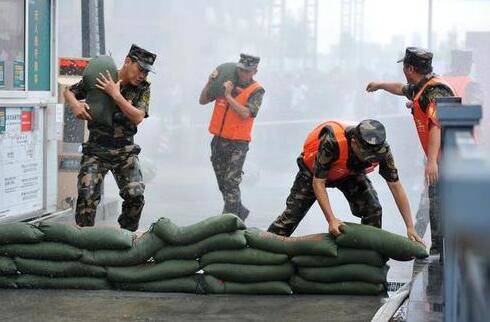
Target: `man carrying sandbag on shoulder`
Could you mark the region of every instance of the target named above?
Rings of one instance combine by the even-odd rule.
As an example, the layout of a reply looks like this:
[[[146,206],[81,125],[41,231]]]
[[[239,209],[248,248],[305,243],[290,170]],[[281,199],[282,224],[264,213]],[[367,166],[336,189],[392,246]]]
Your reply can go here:
[[[385,179],[398,207],[407,229],[407,236],[414,241],[422,242],[413,225],[409,203],[404,189],[399,179],[393,156],[386,140],[385,128],[379,121],[368,119],[354,125],[339,121],[327,121],[319,125],[311,131],[304,142],[303,151],[297,160],[299,170],[286,202],[286,209],[270,226],[268,231],[283,236],[290,236],[297,227],[315,201],[318,201],[328,223],[329,233],[335,236],[341,235],[341,222],[334,214],[331,207],[326,188],[338,188],[348,200],[353,215],[361,218],[361,223],[381,228],[382,220],[382,208],[375,190],[366,174],[372,171],[379,165],[379,173]]]
[[[112,172],[120,190],[120,195],[124,200],[122,206],[122,211],[118,219],[121,228],[133,231],[137,230],[144,203],[144,185],[140,169],[138,155],[141,149],[135,142],[133,138],[137,131],[137,126],[148,116],[150,93],[150,85],[146,80],[148,73],[151,69],[157,55],[135,45],[132,45],[121,69],[117,70],[111,57],[105,56],[95,57],[86,68],[83,79],[78,83],[65,90],[64,97],[76,117],[88,121],[89,137],[88,141],[83,144],[81,167],[78,177],[78,195],[75,218],[78,226],[93,226],[95,221],[96,209],[101,197],[101,191],[104,178],[108,171]]]
[[[254,120],[258,113],[265,91],[260,83],[256,82],[252,77],[257,73],[257,69],[260,58],[241,53],[239,63],[225,63],[212,72],[200,95],[199,102],[204,105],[214,100],[215,102],[213,114],[209,126],[209,130],[214,136],[211,142],[211,160],[217,180],[219,189],[222,194],[224,202],[223,213],[233,213],[245,221],[250,211],[241,203],[241,194],[239,186],[242,180],[242,171],[249,145]]]

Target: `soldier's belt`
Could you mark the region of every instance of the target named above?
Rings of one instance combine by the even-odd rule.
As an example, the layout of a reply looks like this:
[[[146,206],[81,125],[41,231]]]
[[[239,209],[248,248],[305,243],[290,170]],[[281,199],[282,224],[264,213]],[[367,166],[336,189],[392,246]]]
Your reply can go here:
[[[125,146],[134,144],[134,142],[133,138],[124,138],[102,137],[97,137],[89,136],[89,142],[91,142],[107,148],[121,148]]]

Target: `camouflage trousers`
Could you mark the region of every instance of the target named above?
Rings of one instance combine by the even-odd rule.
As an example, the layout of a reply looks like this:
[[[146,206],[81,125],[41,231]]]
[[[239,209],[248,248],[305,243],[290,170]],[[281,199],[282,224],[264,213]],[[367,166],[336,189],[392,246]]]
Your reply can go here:
[[[286,208],[282,214],[269,226],[268,231],[278,235],[286,236],[290,236],[294,231],[316,200],[312,184],[313,177],[311,172],[305,166],[301,158],[298,158],[298,164],[300,169],[297,174],[289,195],[286,201]],[[382,208],[375,190],[370,180],[363,174],[350,176],[338,182],[332,183],[332,187],[338,188],[344,195],[349,203],[352,214],[361,218],[361,223],[381,228],[382,216]]]
[[[109,170],[112,172],[119,189],[119,194],[123,198],[122,211],[118,219],[120,227],[132,231],[136,231],[138,226],[144,204],[144,192],[145,186],[142,180],[142,175],[137,154],[125,151],[121,153],[120,149],[115,150],[108,150],[106,155],[97,155],[84,153],[81,162],[81,167],[78,177],[78,196],[75,215],[76,223],[80,226],[93,226],[95,223],[96,210],[101,198],[102,187],[105,176]],[[139,154],[139,146],[137,151]]]
[[[429,186],[426,186],[422,192],[418,210],[416,216],[415,229],[422,238],[425,234],[427,226],[430,221],[431,235],[431,248],[430,250],[431,254],[439,254],[443,248],[442,226],[439,201],[438,190],[437,185],[433,185]]]
[[[223,196],[224,204],[223,213],[232,213],[243,219],[248,216],[249,210],[241,204],[241,194],[239,186],[242,180],[243,171],[243,167],[249,147],[249,142],[245,141],[238,141],[225,139],[215,135],[211,142],[211,161],[216,177],[219,189]]]
[[[430,204],[430,200],[428,194],[428,188],[426,185],[421,193],[418,208],[415,218],[415,229],[419,236],[423,238],[426,232],[429,222]]]
[[[443,245],[443,241],[442,228],[440,208],[439,199],[438,187],[436,183],[436,185],[430,185],[428,188],[429,204],[429,218],[431,230],[431,243],[430,254],[441,254],[442,259]]]

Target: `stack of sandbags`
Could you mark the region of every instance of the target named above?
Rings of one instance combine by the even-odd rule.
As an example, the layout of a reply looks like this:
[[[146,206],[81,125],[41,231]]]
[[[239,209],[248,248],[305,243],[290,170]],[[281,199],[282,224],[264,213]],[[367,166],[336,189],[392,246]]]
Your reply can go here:
[[[206,253],[218,250],[228,250],[241,249],[246,246],[246,241],[244,235],[245,224],[239,218],[231,214],[225,214],[214,216],[192,225],[184,227],[179,227],[166,218],[159,219],[155,224],[155,234],[168,244],[167,247],[162,248],[155,256],[155,261],[160,262],[172,259],[191,259],[196,260]]]
[[[293,238],[279,236],[253,228],[245,230],[245,235],[248,248],[233,252],[214,252],[204,255],[200,260],[203,270],[207,275],[205,279],[205,287],[212,293],[274,294],[293,294],[287,282],[293,276],[295,269],[289,258],[297,254],[324,254],[332,256],[336,255],[336,244],[325,234],[319,234]]]
[[[233,252],[213,252],[205,255],[200,259],[201,265],[207,275],[205,279],[205,287],[209,293],[231,293],[254,294],[281,294],[288,295],[293,293],[287,281],[293,276],[295,269],[289,258],[297,254],[323,254],[332,256],[336,255],[336,244],[325,234],[319,234],[292,238],[279,236],[253,228],[249,228],[245,232],[248,248]]]
[[[7,224],[0,225],[0,287],[7,288],[11,288],[16,287],[15,280],[18,272],[13,258],[6,256],[5,252],[1,251],[2,247],[7,247],[18,244],[34,244],[42,241],[44,234],[35,227],[35,226],[23,223],[13,223]]]
[[[179,260],[198,260],[205,276],[193,275],[193,282],[197,283],[196,289],[208,293],[277,294],[288,294],[292,293],[287,283],[279,282],[289,279],[293,269],[286,255],[270,253],[247,247],[247,241],[245,237],[245,225],[239,218],[231,214],[225,214],[213,217],[187,227],[178,227],[169,220],[164,218],[159,220],[155,225],[155,233],[168,244],[155,255],[155,262],[164,262]]]
[[[253,228],[247,229],[239,218],[229,213],[209,218],[191,226],[180,227],[163,217],[138,239],[133,233],[121,229],[90,227],[83,228],[53,223],[43,223],[38,226],[22,223],[0,225],[0,287],[13,288],[44,288],[117,289],[162,292],[264,294],[318,293],[323,294],[378,294],[385,291],[388,258],[403,260],[426,257],[427,253],[424,247],[405,238],[374,227],[349,223],[342,226],[343,234],[334,240],[327,234],[318,234],[292,238],[279,236]]]
[[[374,295],[383,292],[388,268],[386,264],[386,259],[380,254],[375,251],[338,247],[336,257],[303,255],[293,256],[292,261],[297,268],[297,274],[289,281],[295,293],[318,294],[340,294],[363,295]]]
[[[0,235],[6,234],[12,234],[16,231],[24,230],[23,236],[27,236],[26,231],[30,231],[30,235],[37,237],[29,239],[13,239],[6,243],[2,243],[0,247],[0,254],[13,260],[19,274],[12,278],[9,287],[30,288],[70,288],[93,289],[105,289],[110,287],[105,278],[106,272],[105,267],[85,264],[79,261],[83,249],[113,248],[120,249],[131,247],[133,238],[132,234],[117,229],[91,228],[81,229],[73,226],[49,223],[42,224],[38,227],[25,223],[0,225]]]
[[[245,248],[246,242],[243,231],[245,226],[239,218],[230,214],[211,217],[196,224],[184,227],[177,226],[169,218],[161,218],[153,226],[155,235],[162,239],[166,245],[158,250],[154,256],[154,263],[149,263],[145,265],[125,268],[108,268],[108,279],[115,283],[116,288],[124,289],[154,291],[202,293],[202,276],[196,275],[200,268],[198,260],[204,253],[220,250],[235,250]]]
[[[390,258],[403,261],[415,258],[424,258],[429,255],[421,244],[411,241],[407,238],[370,226],[351,223],[346,223],[342,228],[342,234],[334,240],[338,247],[336,257],[320,256],[295,256],[291,259],[297,268],[297,273],[289,282],[295,293],[303,293],[369,295],[379,294],[385,291],[386,278],[389,267],[385,263]]]
[[[80,260],[82,263],[101,266],[131,266],[143,264],[151,260],[155,253],[165,246],[165,244],[153,231],[153,225],[149,230],[133,241],[133,245],[129,248],[118,250],[109,249],[89,250],[83,250]]]

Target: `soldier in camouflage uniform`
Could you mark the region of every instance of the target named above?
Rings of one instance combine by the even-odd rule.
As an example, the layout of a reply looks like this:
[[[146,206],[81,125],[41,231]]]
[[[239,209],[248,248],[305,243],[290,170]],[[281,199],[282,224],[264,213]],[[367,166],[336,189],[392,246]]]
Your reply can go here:
[[[83,101],[87,93],[83,80],[72,86],[64,92],[65,98],[76,117],[88,121],[89,137],[88,141],[83,144],[81,167],[78,177],[78,195],[75,219],[78,226],[93,226],[95,221],[96,209],[101,197],[101,191],[104,178],[108,171],[112,172],[120,192],[120,196],[124,199],[121,213],[118,219],[121,228],[133,231],[137,230],[144,203],[144,192],[145,186],[143,182],[138,157],[141,148],[135,143],[133,138],[137,131],[137,125],[143,121],[149,114],[150,85],[146,79],[148,73],[152,68],[156,55],[133,44],[122,67],[118,72],[119,81],[114,82],[108,73],[99,77],[97,87],[111,96],[119,108],[113,116],[113,126],[109,127],[101,124],[91,118],[89,111],[90,107]]]
[[[326,122],[315,128],[310,134],[305,142],[303,152],[297,159],[299,169],[289,195],[286,201],[286,209],[270,226],[268,231],[279,235],[290,236],[313,204],[317,200],[328,222],[330,233],[337,237],[341,232],[339,226],[343,223],[334,216],[328,197],[326,187],[340,189],[348,201],[353,215],[361,218],[362,224],[370,225],[381,228],[382,216],[382,209],[375,190],[366,174],[379,164],[379,173],[386,181],[391,191],[407,228],[407,234],[410,239],[422,242],[413,226],[408,199],[398,177],[398,172],[389,146],[385,139],[386,137],[384,126],[376,120],[364,120],[356,126],[349,125],[333,121]],[[307,146],[314,146],[310,150]]]
[[[428,186],[429,204],[429,214],[431,229],[431,254],[442,254],[443,244],[437,187],[438,175],[438,163],[441,135],[440,125],[437,119],[435,99],[440,98],[454,96],[454,92],[450,85],[433,73],[432,62],[433,54],[425,49],[414,47],[407,47],[403,58],[397,62],[403,62],[403,70],[408,84],[393,82],[370,82],[366,89],[369,93],[381,89],[393,94],[407,97],[409,101],[407,105],[413,115],[419,138],[427,158],[424,177]]]
[[[242,180],[243,167],[251,138],[251,133],[253,122],[259,111],[265,91],[261,85],[254,80],[260,58],[251,55],[241,54],[237,67],[238,83],[234,84],[230,81],[224,83],[225,91],[224,97],[216,98],[215,106],[209,129],[214,136],[211,142],[211,161],[224,202],[223,213],[233,213],[245,221],[250,211],[241,203],[241,194],[239,186]],[[201,93],[199,101],[203,105],[215,100],[209,98],[209,90],[210,82],[218,76],[218,71],[214,69]]]

